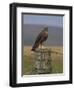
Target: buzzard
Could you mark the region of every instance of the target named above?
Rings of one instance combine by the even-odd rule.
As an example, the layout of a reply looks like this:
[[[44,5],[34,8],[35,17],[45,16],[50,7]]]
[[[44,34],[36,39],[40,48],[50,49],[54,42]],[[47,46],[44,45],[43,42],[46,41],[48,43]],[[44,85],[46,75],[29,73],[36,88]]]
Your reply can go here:
[[[34,51],[41,45],[42,47],[43,42],[47,40],[48,36],[48,27],[45,27],[39,34],[37,37],[35,42],[31,50]]]

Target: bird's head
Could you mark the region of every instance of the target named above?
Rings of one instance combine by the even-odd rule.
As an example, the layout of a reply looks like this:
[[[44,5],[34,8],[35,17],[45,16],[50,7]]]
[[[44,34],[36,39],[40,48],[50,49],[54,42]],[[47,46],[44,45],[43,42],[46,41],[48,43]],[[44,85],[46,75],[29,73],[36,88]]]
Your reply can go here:
[[[45,31],[49,32],[48,31],[48,27],[46,27],[42,30]]]

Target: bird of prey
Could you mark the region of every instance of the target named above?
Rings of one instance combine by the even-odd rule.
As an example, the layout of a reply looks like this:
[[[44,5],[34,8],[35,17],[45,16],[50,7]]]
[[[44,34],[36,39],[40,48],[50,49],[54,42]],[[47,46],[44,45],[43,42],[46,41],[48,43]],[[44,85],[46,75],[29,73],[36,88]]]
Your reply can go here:
[[[41,45],[42,47],[43,42],[47,40],[48,36],[48,27],[45,27],[39,34],[37,37],[35,42],[31,50],[34,51]]]

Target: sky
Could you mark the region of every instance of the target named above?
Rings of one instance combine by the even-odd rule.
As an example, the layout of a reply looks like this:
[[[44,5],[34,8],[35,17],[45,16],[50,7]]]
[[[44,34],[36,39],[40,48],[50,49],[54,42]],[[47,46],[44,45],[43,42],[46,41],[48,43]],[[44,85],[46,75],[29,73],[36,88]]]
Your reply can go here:
[[[63,21],[62,16],[57,16],[51,15],[47,16],[49,15],[44,16],[46,15],[25,15],[24,13],[23,18],[24,24],[31,24],[44,25],[52,26],[61,27],[63,26]]]
[[[44,27],[48,27],[48,38],[46,42],[47,46],[62,46],[63,44],[63,16],[47,15],[49,16],[45,15],[31,15],[23,14],[23,22],[22,29],[22,33],[23,41],[22,39],[23,45],[28,45],[33,46],[34,43],[38,35],[44,28]]]

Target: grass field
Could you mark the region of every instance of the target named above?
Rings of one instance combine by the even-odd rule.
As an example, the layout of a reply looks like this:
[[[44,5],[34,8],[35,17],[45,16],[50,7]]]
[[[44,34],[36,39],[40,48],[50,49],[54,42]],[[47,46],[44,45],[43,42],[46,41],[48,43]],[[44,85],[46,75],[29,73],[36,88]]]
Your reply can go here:
[[[31,51],[31,47],[30,46],[26,46],[26,48],[24,45],[23,50],[23,54],[22,67],[22,74],[25,75],[31,75],[38,74],[33,72],[34,68],[34,63],[35,61],[33,57],[33,52]],[[51,63],[52,61],[51,65],[52,63],[51,67],[52,65],[52,70],[51,74],[52,74],[56,73],[54,74],[58,73],[63,73],[63,55],[59,54],[52,53],[51,56],[52,60]],[[55,52],[63,53],[63,47],[46,47],[48,48]],[[48,73],[47,72],[47,74],[48,74]]]

